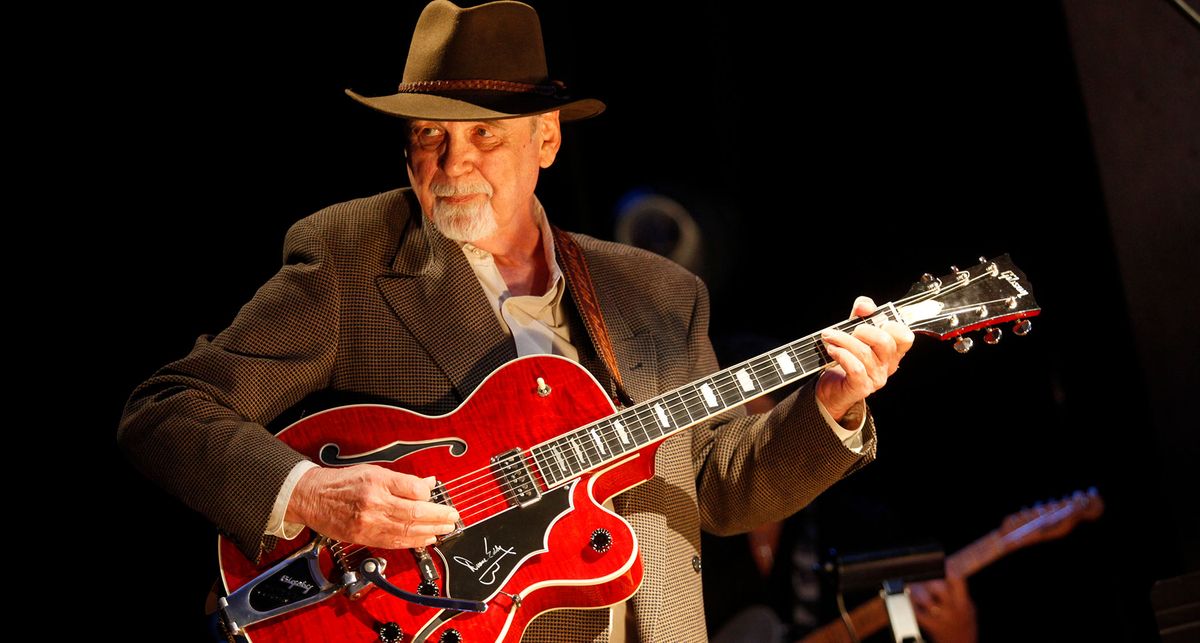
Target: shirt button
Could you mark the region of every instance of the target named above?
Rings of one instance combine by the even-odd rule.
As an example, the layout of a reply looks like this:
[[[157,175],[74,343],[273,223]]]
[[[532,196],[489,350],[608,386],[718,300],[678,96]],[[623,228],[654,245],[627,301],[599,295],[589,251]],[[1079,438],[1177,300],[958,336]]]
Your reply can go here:
[[[695,572],[700,573],[702,569],[702,562],[700,556],[696,555],[698,556],[693,556],[691,560],[692,566]]]

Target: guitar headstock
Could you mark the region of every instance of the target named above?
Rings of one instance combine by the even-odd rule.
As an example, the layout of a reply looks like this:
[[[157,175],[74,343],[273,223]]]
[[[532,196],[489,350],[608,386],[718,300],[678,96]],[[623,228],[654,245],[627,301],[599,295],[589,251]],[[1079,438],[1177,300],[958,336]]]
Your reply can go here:
[[[1013,333],[1021,337],[1028,333],[1032,325],[1028,318],[1038,315],[1041,309],[1033,298],[1031,287],[1024,273],[1013,264],[1009,256],[1005,254],[990,260],[980,257],[980,263],[963,271],[952,266],[952,272],[938,279],[927,273],[913,286],[905,297],[895,303],[901,317],[914,332],[936,336],[944,340],[956,338],[955,349],[961,353],[968,352],[975,341],[963,334],[986,327],[983,339],[988,344],[997,344],[1003,334],[998,324],[1013,321]]]
[[[1079,491],[1060,500],[1041,503],[1006,517],[998,531],[1008,547],[1014,549],[1062,537],[1069,533],[1082,521],[1091,521],[1097,519],[1104,512],[1104,502],[1095,488],[1090,488],[1087,492]]]

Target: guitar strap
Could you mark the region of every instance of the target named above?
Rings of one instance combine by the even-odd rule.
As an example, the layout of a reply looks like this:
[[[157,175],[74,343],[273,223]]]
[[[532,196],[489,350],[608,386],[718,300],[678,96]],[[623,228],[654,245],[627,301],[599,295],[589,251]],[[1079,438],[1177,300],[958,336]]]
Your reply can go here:
[[[631,406],[633,401],[626,391],[619,371],[607,328],[603,318],[588,267],[581,250],[568,233],[553,225],[551,225],[557,257],[591,340],[615,383],[616,401],[619,406]]]

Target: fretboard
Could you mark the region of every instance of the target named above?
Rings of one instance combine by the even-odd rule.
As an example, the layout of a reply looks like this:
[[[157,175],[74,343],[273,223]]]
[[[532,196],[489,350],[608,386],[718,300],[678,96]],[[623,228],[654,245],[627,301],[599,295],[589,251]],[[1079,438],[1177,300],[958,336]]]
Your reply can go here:
[[[600,468],[632,451],[640,449],[777,389],[822,371],[832,361],[818,332],[653,398],[634,405],[605,418],[533,447],[529,451],[548,489],[567,482],[585,472]],[[833,327],[848,332],[864,321],[878,324],[888,320],[899,321],[899,314],[890,302],[868,318],[854,318]]]

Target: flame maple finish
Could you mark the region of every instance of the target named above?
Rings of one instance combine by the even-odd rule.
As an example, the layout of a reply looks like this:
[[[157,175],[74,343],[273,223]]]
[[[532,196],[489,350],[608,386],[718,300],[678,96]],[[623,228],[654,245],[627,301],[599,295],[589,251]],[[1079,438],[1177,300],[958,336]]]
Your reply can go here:
[[[447,446],[420,450],[383,467],[418,476],[434,476],[449,487],[457,477],[488,470],[491,457],[517,448],[523,450],[615,412],[609,398],[586,370],[562,358],[538,356],[516,360],[491,375],[459,409],[445,416],[431,417],[388,406],[360,405],[332,409],[301,420],[279,434],[280,439],[318,463],[322,447],[335,440],[342,456],[371,452],[396,441],[411,442],[457,438],[466,441],[466,451],[455,457]],[[531,619],[546,610],[566,607],[597,608],[621,602],[633,594],[643,579],[636,539],[627,522],[600,505],[611,496],[652,477],[657,442],[630,454],[596,473],[581,475],[570,491],[572,508],[552,524],[547,535],[548,552],[537,553],[516,568],[482,613],[461,613],[430,633],[428,640],[437,641],[442,631],[452,627],[461,633],[464,641],[517,641]],[[329,643],[363,643],[380,641],[375,626],[394,621],[406,632],[405,642],[443,610],[415,605],[375,588],[358,601],[341,595],[247,628],[249,641],[260,643],[306,640],[315,636]],[[307,530],[293,541],[284,541],[256,565],[244,558],[229,540],[219,539],[221,572],[227,591],[233,591],[305,544],[311,537]],[[421,579],[411,550],[371,550],[375,555],[387,559],[386,578],[404,590],[415,591]],[[467,527],[493,517],[508,506],[503,502],[480,508],[457,506]],[[588,546],[590,535],[601,527],[613,534],[611,549],[600,555]],[[466,573],[461,569],[447,569],[446,559],[436,554],[434,560],[443,581],[448,573]],[[333,561],[322,553],[322,570],[334,580]],[[497,498],[503,496],[493,478],[481,487]],[[552,387],[550,395],[537,395],[537,377]],[[521,596],[519,608],[507,594]]]

